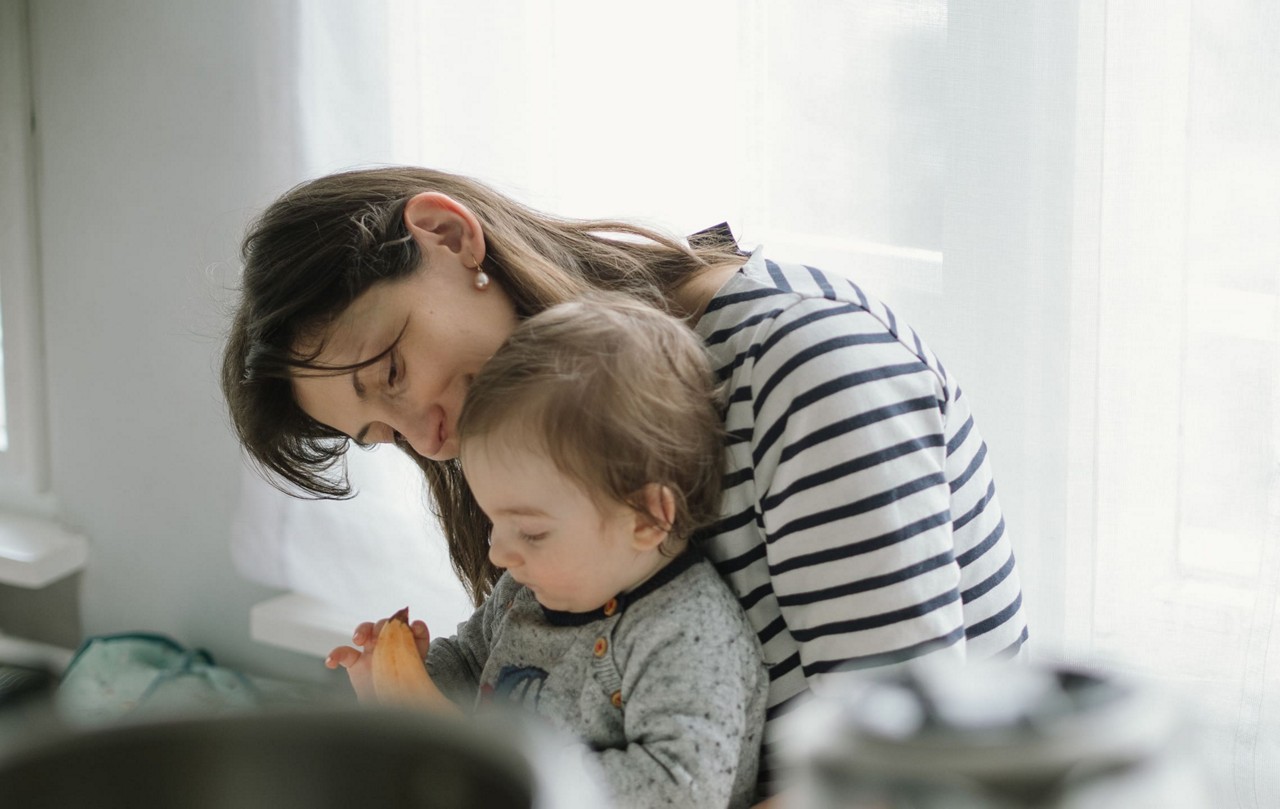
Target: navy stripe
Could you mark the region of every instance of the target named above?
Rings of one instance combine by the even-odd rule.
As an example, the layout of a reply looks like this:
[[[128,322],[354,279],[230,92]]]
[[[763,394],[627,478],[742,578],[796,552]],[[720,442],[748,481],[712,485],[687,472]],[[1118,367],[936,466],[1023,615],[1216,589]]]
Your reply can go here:
[[[753,607],[764,597],[773,592],[771,581],[767,581],[754,590],[740,597],[739,601],[744,611],[750,610]]]
[[[762,508],[767,511],[772,509],[791,496],[815,487],[831,483],[842,478],[901,457],[932,447],[940,447],[944,437],[940,434],[932,434],[923,437],[909,440],[873,453],[862,456],[797,479],[784,490],[774,495],[766,496],[762,501]]]
[[[975,473],[982,466],[987,454],[987,447],[984,442],[980,444],[979,450],[975,455],[966,469],[958,477],[951,481],[950,485],[950,489],[953,493],[959,490]]]
[[[787,429],[787,421],[791,416],[816,402],[845,390],[881,380],[918,372],[926,368],[918,362],[907,362],[903,365],[886,365],[865,371],[860,371],[838,377],[793,397],[785,413],[774,422],[764,434],[751,457],[757,467],[764,457]],[[937,405],[937,399],[929,397],[933,405]],[[755,406],[759,407],[761,399],[756,399]]]
[[[992,630],[1001,625],[1019,612],[1022,602],[1022,594],[1019,592],[1015,600],[999,612],[986,619],[966,628],[965,635],[967,639],[973,639]]]
[[[968,512],[957,519],[953,524],[953,531],[958,531],[979,515],[995,495],[994,480],[989,485],[982,499]]]
[[[1016,656],[1024,643],[1028,640],[1029,636],[1028,628],[1024,626],[1018,638],[1011,644],[993,656],[996,659],[1008,659]]]
[[[775,563],[771,563],[769,567],[771,575],[776,576],[797,569],[849,558],[882,549],[907,540],[917,535],[948,524],[950,520],[950,514],[947,509],[939,513],[885,534],[833,548],[828,548],[812,553],[799,555]]]
[[[773,373],[769,379],[759,389],[754,409],[757,414],[773,388],[780,384],[794,370],[816,358],[839,349],[863,345],[891,343],[896,341],[891,334],[880,332],[867,334],[845,335],[827,340],[796,353]]]
[[[971,415],[966,421],[959,431],[947,444],[947,454],[949,458],[964,442],[975,424]]]
[[[779,605],[785,607],[801,606],[886,587],[908,581],[931,571],[954,564],[954,556],[949,550],[932,558],[908,566],[899,570],[823,589],[778,596]]]
[[[752,390],[749,384],[737,388],[731,393],[725,404],[730,407],[735,404],[739,404],[751,400],[752,396]]]
[[[788,713],[808,701],[812,694],[808,691],[801,691],[777,704],[766,708],[766,721],[770,721]],[[775,680],[788,673],[799,665],[800,659],[797,652],[781,662],[770,667],[769,671],[771,680]]]
[[[899,328],[895,317],[892,310],[885,306],[885,313],[887,317],[889,330],[897,337],[899,334]]]
[[[731,446],[739,444],[748,443],[752,440],[752,433],[750,427],[736,430],[730,431],[726,434],[726,446]]]
[[[732,305],[777,295],[788,294],[779,290],[768,288],[760,288],[743,292],[714,297],[703,311],[705,315]]]
[[[732,515],[722,516],[710,529],[711,535],[722,535],[731,533],[752,523],[755,517],[754,508],[746,508]]]
[[[803,266],[809,273],[821,291],[824,298],[831,300],[836,300],[838,299],[834,290],[823,273],[817,269],[807,265]]]
[[[870,306],[867,298],[859,287],[851,281],[849,281],[849,286],[859,300],[862,308],[870,313]]]
[[[980,557],[994,546],[1003,534],[1005,527],[1003,516],[996,527],[977,545],[957,557],[957,562],[962,568],[967,566]]]
[[[962,601],[967,604],[982,596],[997,586],[1007,578],[1015,567],[1015,557],[1011,554],[1002,567],[982,582],[961,593]]]
[[[956,602],[959,598],[959,594],[954,588],[931,599],[917,604],[883,613],[828,623],[807,629],[793,628],[790,635],[799,642],[806,642],[831,635],[865,631],[908,621],[921,617]]]
[[[828,307],[811,312],[777,326],[769,334],[762,345],[765,351],[769,350],[790,334],[804,327],[829,318],[849,314],[859,314],[858,308],[852,304],[840,301],[838,306]],[[866,335],[845,335],[849,336],[868,336]]]
[[[785,621],[780,613],[777,618],[762,629],[757,634],[761,645],[764,646],[786,628]]]
[[[754,359],[758,357],[761,349],[760,344],[756,343],[749,346],[747,350],[737,354],[726,364],[718,368],[716,372],[720,381],[724,381],[734,374],[745,362],[748,359]]]
[[[913,341],[915,345],[917,356],[921,358],[921,360],[928,364],[928,362],[922,342],[918,334],[913,329],[912,333]]]
[[[941,473],[935,472],[859,500],[822,511],[814,512],[791,521],[766,536],[766,543],[773,544],[793,533],[828,524],[879,509],[923,491],[926,491],[945,482],[945,478]]]
[[[793,400],[794,406],[789,408],[788,412],[794,412],[824,398],[847,389],[872,382],[920,372],[929,372],[927,367],[917,361],[906,363],[882,366],[842,375],[795,396]],[[757,416],[761,405],[758,398],[756,408]]]
[[[766,557],[766,547],[763,542],[754,545],[748,550],[738,556],[713,562],[718,574],[724,577],[737,572]]]
[[[895,650],[865,656],[832,660],[816,661],[804,666],[804,673],[808,676],[836,671],[851,671],[879,667],[907,661],[953,645],[963,638],[963,629],[958,627],[948,634]]]
[[[781,268],[776,262],[766,259],[765,264],[766,268],[776,287],[782,290],[789,292],[793,291],[792,287],[783,273]]]
[[[936,399],[931,396],[905,401],[879,408],[833,423],[802,438],[797,438],[784,447],[778,463],[784,463],[804,450],[835,437],[887,419],[936,407]],[[770,436],[768,440],[776,440]]]
[[[704,342],[706,346],[713,346],[724,342],[729,338],[745,329],[752,327],[764,321],[782,314],[783,309],[779,308],[759,313],[743,320],[733,326],[713,332]]]
[[[746,467],[724,475],[722,479],[722,490],[728,490],[749,481],[753,478],[753,469],[750,467]]]

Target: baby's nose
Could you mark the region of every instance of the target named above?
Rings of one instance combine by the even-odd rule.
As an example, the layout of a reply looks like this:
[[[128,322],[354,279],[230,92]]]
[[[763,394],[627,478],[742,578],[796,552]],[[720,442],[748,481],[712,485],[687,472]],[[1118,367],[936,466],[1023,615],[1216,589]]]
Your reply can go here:
[[[491,535],[489,541],[489,547],[488,556],[490,561],[494,566],[505,569],[509,568],[517,561],[514,554],[507,550],[508,543],[500,541],[495,541]]]

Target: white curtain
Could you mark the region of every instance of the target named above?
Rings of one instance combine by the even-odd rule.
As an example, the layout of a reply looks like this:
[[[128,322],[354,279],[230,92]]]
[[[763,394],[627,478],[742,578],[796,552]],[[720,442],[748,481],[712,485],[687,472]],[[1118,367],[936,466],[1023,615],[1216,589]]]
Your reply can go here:
[[[1043,658],[1101,665],[1158,682],[1182,695],[1197,723],[1220,806],[1280,806],[1280,672],[1280,643],[1272,641],[1280,582],[1280,105],[1280,8],[1265,0],[1081,0],[1042,4],[931,0],[796,3],[662,0],[628,7],[574,0],[453,4],[389,0],[358,5],[306,4],[301,103],[313,112],[306,142],[317,172],[371,161],[420,163],[477,176],[536,206],[567,215],[627,216],[684,233],[727,219],[743,242],[856,277],[920,331],[960,379],[986,437],[1022,569],[1035,653]],[[410,534],[411,512],[392,524],[367,493],[343,506],[359,516],[365,591],[341,596],[371,602],[394,580],[396,596],[416,589],[395,566],[406,544],[421,548],[422,590],[449,592],[437,534]],[[283,572],[271,583],[335,599],[325,566],[349,558],[350,524],[301,518],[317,506],[288,504],[295,517],[266,532],[308,564]],[[241,523],[264,524],[250,508]]]
[[[1073,270],[1073,339],[1082,354],[1073,377],[1071,526],[1064,605],[1070,616],[1064,648],[1168,683],[1189,698],[1200,713],[1204,753],[1226,806],[1275,806],[1280,798],[1280,644],[1273,640],[1280,589],[1280,229],[1280,49],[1280,8],[1268,2],[1183,0],[1170,3],[1108,3],[1086,8],[1082,29],[1095,53],[1082,77],[1080,126],[1090,133],[1077,168],[1080,240]]]

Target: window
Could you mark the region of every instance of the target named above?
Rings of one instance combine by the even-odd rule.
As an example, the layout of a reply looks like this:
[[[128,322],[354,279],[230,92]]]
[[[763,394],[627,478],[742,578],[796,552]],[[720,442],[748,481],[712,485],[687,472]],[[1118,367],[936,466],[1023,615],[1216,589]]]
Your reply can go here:
[[[89,553],[86,540],[48,519],[55,512],[45,476],[45,460],[42,355],[41,351],[31,126],[33,118],[30,98],[25,3],[0,0],[0,583],[38,589],[82,567]]]
[[[43,469],[42,382],[39,345],[39,314],[36,263],[30,96],[25,11],[23,3],[0,2],[0,503],[34,511],[45,488]]]
[[[1093,209],[1081,229],[1096,227],[1096,239],[1082,255],[1091,266],[1088,294],[1079,301],[1095,332],[1092,402],[1081,397],[1088,429],[1070,428],[1091,456],[1077,474],[1092,494],[1069,544],[1082,558],[1068,569],[1070,651],[1162,682],[1199,707],[1203,758],[1215,780],[1220,806],[1271,805],[1280,791],[1280,777],[1270,765],[1280,747],[1280,696],[1275,629],[1280,616],[1280,259],[1280,102],[1272,89],[1280,76],[1276,39],[1280,10],[1265,2],[1182,2],[1163,5],[1158,14],[1123,3],[1098,4],[1091,40],[1103,44],[1081,98],[1096,126],[1095,152],[1081,167],[1094,166]]]

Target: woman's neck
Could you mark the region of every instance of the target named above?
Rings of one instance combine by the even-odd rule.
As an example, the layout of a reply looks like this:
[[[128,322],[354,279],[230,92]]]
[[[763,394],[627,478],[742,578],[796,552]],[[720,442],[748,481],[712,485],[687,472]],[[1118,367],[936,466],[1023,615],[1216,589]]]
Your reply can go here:
[[[685,318],[691,326],[696,325],[712,299],[728,280],[743,265],[740,261],[711,266],[701,271],[672,291],[671,298],[677,313]]]

